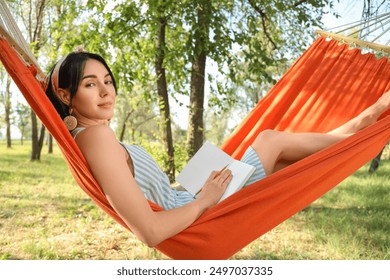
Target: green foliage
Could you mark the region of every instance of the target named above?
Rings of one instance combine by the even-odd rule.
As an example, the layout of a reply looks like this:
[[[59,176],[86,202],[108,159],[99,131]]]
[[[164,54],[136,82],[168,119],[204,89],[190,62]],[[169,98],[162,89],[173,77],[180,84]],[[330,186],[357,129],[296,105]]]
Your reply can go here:
[[[209,69],[207,74],[209,89],[208,106],[218,112],[246,109],[253,106],[275,82],[288,65],[287,61],[299,55],[310,42],[314,35],[311,28],[320,24],[320,19],[324,12],[324,7],[330,4],[331,0],[304,1],[294,4],[287,1],[234,1],[228,0],[211,2],[211,11],[203,16],[203,22],[207,23],[208,29],[201,29],[197,11],[203,4],[199,1],[144,1],[122,2],[114,5],[107,11],[105,1],[88,1],[90,7],[104,12],[104,34],[108,34],[114,57],[114,71],[122,81],[121,87],[126,88],[126,93],[136,83],[148,89],[144,94],[144,99],[154,102],[157,98],[155,83],[157,78],[153,70],[157,51],[155,41],[158,31],[158,23],[163,17],[167,22],[164,64],[168,85],[168,90],[173,100],[178,100],[177,96],[181,94],[188,95],[190,91],[191,63],[201,50],[196,48],[195,41],[200,38],[203,43],[198,46],[206,51],[208,61],[214,63],[213,69]],[[244,94],[245,89],[250,92]]]
[[[143,140],[137,138],[148,139],[150,141],[156,138],[155,134],[158,134],[158,114],[156,108],[156,104],[150,100],[145,100],[145,90],[138,85],[134,85],[129,92],[124,92],[120,91],[117,97],[116,104],[115,118],[116,128],[116,132],[121,141],[135,143]]]
[[[331,4],[332,0],[315,0],[294,2],[282,0],[272,1],[241,0],[237,1],[227,0],[206,2],[188,0],[184,1],[168,1],[152,0],[126,1],[88,0],[86,6],[79,0],[53,1],[46,2],[44,25],[40,52],[38,56],[42,67],[47,71],[59,58],[79,45],[83,45],[87,51],[100,53],[111,62],[112,69],[119,82],[119,91],[125,94],[133,93],[132,89],[135,84],[143,88],[142,96],[153,109],[157,101],[156,84],[157,78],[154,69],[157,50],[155,42],[160,19],[167,19],[164,66],[166,72],[169,94],[173,100],[178,100],[178,95],[188,95],[190,91],[191,64],[201,49],[195,49],[196,40],[201,38],[202,44],[198,46],[206,51],[208,64],[206,89],[209,106],[219,112],[252,106],[278,78],[290,60],[298,56],[310,42],[313,36],[312,27],[319,25],[325,7]],[[208,26],[208,30],[199,27],[198,9],[205,3],[210,3],[210,12],[203,15],[203,20]],[[12,1],[19,18],[28,18],[22,8],[29,4],[24,0]],[[249,94],[241,94],[247,90]]]
[[[160,166],[162,170],[166,170],[168,163],[168,159],[167,155],[164,150],[161,142],[142,141],[140,144],[148,151]],[[175,153],[175,169],[177,173],[181,171],[187,163],[188,155],[186,150],[186,146],[184,141],[175,141],[174,147]]]
[[[17,102],[15,107],[15,111],[16,115],[15,123],[19,130],[21,134],[22,139],[29,135],[28,125],[29,126],[31,122],[30,116],[31,112],[31,111],[30,107],[24,103],[20,102]]]

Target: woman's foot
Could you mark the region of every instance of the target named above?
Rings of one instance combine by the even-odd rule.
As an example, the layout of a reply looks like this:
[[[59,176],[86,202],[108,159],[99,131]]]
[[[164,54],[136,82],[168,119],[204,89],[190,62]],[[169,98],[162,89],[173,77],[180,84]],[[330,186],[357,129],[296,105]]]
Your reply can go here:
[[[384,93],[373,105],[369,107],[360,114],[357,118],[359,118],[360,119],[360,123],[361,129],[370,125],[376,122],[381,115],[385,112],[390,109],[390,91]]]

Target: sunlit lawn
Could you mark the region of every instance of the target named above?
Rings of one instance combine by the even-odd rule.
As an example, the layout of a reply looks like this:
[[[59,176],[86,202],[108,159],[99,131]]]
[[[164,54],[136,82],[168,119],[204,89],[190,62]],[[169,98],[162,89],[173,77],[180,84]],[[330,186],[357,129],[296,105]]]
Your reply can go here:
[[[0,144],[0,259],[162,259],[167,257],[144,245],[99,209],[75,183],[58,149],[50,156],[43,150],[41,162],[29,162],[30,144],[22,146],[15,142],[13,149],[6,149],[4,141]],[[373,175],[368,175],[366,166],[313,204],[249,245],[232,257],[236,259],[390,259],[390,161],[383,161],[378,171]]]

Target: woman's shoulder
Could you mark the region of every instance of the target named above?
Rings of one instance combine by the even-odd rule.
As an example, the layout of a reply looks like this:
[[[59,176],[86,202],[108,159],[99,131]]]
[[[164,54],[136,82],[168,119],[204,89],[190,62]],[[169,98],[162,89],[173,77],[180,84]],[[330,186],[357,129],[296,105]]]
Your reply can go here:
[[[82,128],[77,130],[75,136],[75,138],[76,142],[81,149],[85,146],[93,146],[96,144],[103,144],[103,143],[107,144],[111,142],[117,142],[117,140],[114,132],[109,126],[105,125],[93,125],[95,126],[90,126],[86,128]]]

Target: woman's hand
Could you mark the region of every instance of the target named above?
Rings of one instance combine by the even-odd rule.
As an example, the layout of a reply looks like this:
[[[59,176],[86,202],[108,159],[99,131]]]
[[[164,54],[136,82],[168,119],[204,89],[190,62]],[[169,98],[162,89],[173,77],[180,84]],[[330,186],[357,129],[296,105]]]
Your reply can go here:
[[[205,183],[198,195],[198,200],[202,200],[206,203],[206,207],[209,208],[217,204],[224,193],[226,189],[232,178],[232,174],[230,170],[226,169],[221,172],[213,171]]]

